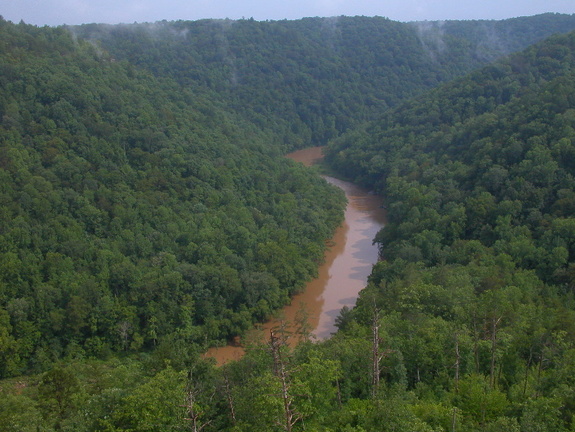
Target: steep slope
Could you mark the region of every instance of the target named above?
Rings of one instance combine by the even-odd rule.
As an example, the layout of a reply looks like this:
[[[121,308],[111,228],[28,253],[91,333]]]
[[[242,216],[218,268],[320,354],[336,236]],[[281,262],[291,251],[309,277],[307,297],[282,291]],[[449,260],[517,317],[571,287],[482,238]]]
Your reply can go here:
[[[386,242],[385,253],[392,258],[396,252],[403,256],[396,240],[406,247],[419,233],[430,230],[440,233],[440,241],[427,251],[435,256],[424,256],[412,250],[410,260],[422,258],[426,262],[436,263],[446,258],[438,251],[444,246],[448,247],[460,239],[479,239],[487,246],[497,245],[502,236],[500,224],[508,223],[518,232],[526,229],[532,248],[543,247],[539,242],[555,245],[557,218],[569,217],[569,191],[573,188],[574,174],[570,156],[574,153],[572,114],[574,98],[573,91],[573,41],[575,37],[573,33],[566,36],[557,36],[516,55],[403,105],[360,132],[353,133],[330,146],[328,158],[335,166],[362,183],[374,186],[388,196],[390,226],[381,233]],[[558,257],[538,254],[535,249],[524,250],[519,263],[529,268],[538,268],[547,280],[557,270],[575,258],[570,241],[566,238],[561,242],[570,253],[557,262]],[[478,210],[479,201],[491,208]],[[486,212],[481,219],[477,212]]]
[[[126,63],[118,63],[82,41],[75,41],[66,29],[39,28],[0,22],[0,203],[0,376],[22,373],[32,367],[40,368],[63,356],[105,356],[114,351],[136,351],[162,346],[171,351],[179,342],[188,349],[237,334],[285,303],[315,272],[327,238],[342,219],[343,197],[324,181],[282,157],[259,131],[224,112],[209,97],[183,90],[171,80],[155,78]]]
[[[411,408],[432,425],[440,419],[426,409],[449,406],[454,420],[466,430],[500,430],[502,423],[521,431],[542,428],[565,431],[572,427],[572,358],[575,347],[574,304],[575,232],[574,206],[575,170],[575,33],[552,37],[525,50],[402,105],[367,126],[329,144],[328,161],[355,179],[386,195],[389,221],[377,237],[385,260],[377,264],[356,308],[340,315],[341,341],[333,343],[345,345],[345,335],[367,334],[379,325],[383,345],[388,351],[382,376],[388,385],[405,385],[419,396]],[[478,394],[487,405],[474,413]]]

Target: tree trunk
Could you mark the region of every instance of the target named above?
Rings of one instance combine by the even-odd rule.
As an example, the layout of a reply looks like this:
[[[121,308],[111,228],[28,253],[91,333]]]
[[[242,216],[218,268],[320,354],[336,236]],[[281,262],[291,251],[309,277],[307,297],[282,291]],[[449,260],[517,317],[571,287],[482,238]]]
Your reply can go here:
[[[458,335],[456,332],[455,337],[455,352],[456,356],[455,367],[455,379],[454,377],[455,385],[455,393],[458,393],[459,380],[460,374],[460,353],[459,346]]]
[[[379,325],[378,321],[379,317],[379,314],[377,310],[375,310],[373,319],[372,328],[372,394],[374,397],[377,393],[379,387],[380,375],[380,365],[381,357],[379,349]]]

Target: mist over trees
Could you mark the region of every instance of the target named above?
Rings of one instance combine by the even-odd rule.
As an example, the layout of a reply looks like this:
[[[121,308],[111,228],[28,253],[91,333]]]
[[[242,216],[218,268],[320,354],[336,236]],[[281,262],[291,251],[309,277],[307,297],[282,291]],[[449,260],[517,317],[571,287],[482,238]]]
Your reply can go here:
[[[7,431],[275,431],[566,431],[574,429],[573,356],[575,349],[574,259],[575,32],[575,16],[549,14],[503,21],[399,23],[382,18],[347,17],[270,22],[215,20],[127,25],[42,28],[0,20],[0,375],[0,422]],[[385,195],[389,222],[376,238],[382,255],[354,309],[340,311],[337,334],[323,342],[306,341],[290,349],[286,329],[275,329],[264,342],[246,340],[246,357],[219,369],[200,356],[207,346],[240,334],[285,304],[315,273],[330,235],[342,219],[343,195],[316,174],[282,157],[290,149],[327,143],[327,163],[335,172]]]
[[[555,33],[567,32],[575,28],[575,16],[544,13],[544,15],[499,21],[472,21],[401,23],[380,17],[354,17],[308,18],[294,21],[214,20],[163,22],[113,26],[92,24],[72,27],[71,31],[101,47],[118,60],[126,60],[161,77],[170,76],[185,87],[214,91],[227,108],[238,112],[246,120],[274,134],[274,144],[285,151],[315,145],[324,145],[331,139],[409,98],[503,56],[518,50]]]

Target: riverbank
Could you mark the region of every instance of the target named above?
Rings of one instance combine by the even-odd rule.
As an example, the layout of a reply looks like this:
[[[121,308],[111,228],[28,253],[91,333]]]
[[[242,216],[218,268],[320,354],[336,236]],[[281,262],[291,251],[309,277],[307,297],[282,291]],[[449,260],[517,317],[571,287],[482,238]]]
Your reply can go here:
[[[288,322],[293,328],[305,324],[306,330],[316,339],[325,339],[336,331],[335,320],[344,306],[353,307],[359,293],[365,286],[372,267],[378,261],[378,248],[373,243],[373,239],[378,231],[383,227],[385,220],[385,212],[382,208],[382,198],[372,194],[368,191],[351,183],[330,177],[324,176],[326,180],[344,191],[348,201],[344,222],[336,231],[330,242],[330,246],[325,255],[325,259],[318,271],[318,277],[308,283],[303,292],[293,297],[291,304],[282,309],[276,318],[254,329],[264,337],[273,328]],[[215,358],[218,364],[240,358],[243,354],[243,348],[238,340],[234,344],[208,350],[206,356]],[[322,158],[321,146],[297,151],[286,156],[309,167]]]

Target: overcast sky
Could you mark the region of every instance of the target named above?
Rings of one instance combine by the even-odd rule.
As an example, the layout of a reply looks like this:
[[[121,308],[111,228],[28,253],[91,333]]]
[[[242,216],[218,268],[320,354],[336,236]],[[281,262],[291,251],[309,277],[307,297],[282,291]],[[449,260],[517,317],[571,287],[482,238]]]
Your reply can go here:
[[[520,16],[528,16],[546,12],[575,13],[575,0],[367,0],[0,0],[0,15],[16,24],[22,20],[29,24],[54,26],[63,24],[152,22],[162,20],[194,20],[206,18],[228,18],[232,19],[249,18],[260,20],[298,19],[303,17],[318,16],[324,17],[346,15],[382,16],[399,21],[439,20],[456,19],[502,19]]]

